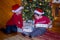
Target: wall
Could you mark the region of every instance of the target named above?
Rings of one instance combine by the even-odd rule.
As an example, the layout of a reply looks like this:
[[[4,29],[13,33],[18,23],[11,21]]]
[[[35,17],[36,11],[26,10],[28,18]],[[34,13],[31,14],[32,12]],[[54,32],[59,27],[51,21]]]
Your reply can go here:
[[[5,27],[6,23],[11,17],[13,15],[11,11],[11,9],[12,5],[17,4],[21,5],[21,0],[0,0],[0,28],[3,27]]]

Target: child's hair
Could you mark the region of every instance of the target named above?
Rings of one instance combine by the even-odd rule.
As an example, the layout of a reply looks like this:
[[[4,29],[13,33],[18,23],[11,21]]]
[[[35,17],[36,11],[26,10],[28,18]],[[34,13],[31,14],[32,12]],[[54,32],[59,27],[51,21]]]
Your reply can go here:
[[[39,14],[35,13],[33,14],[39,16]]]

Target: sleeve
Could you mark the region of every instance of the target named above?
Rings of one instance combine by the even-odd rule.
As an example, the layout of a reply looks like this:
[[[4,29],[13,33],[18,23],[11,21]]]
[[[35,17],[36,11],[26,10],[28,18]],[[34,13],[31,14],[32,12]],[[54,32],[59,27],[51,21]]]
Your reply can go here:
[[[13,17],[14,21],[13,21],[16,26],[18,23],[17,16],[15,14]]]
[[[19,25],[21,29],[23,26],[23,20],[21,16],[19,23],[20,21],[20,25]]]
[[[14,16],[14,21],[17,27],[22,28],[23,24],[23,20],[21,16],[22,15],[18,16]]]
[[[48,28],[52,28],[52,20],[51,20],[48,18],[47,17]]]
[[[44,18],[44,21],[47,21],[43,23],[42,24],[38,23],[37,22],[36,27],[43,27],[48,28],[50,21],[50,19],[49,18],[44,16],[43,20]]]
[[[50,22],[50,20],[47,16],[46,18],[46,23],[49,24]]]

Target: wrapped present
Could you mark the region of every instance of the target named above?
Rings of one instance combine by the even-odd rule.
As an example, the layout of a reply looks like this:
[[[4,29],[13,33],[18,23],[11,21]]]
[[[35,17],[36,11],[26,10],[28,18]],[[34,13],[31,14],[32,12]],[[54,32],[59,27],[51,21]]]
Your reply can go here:
[[[47,24],[35,24],[36,28],[41,27],[49,28],[47,27],[50,25]]]
[[[29,26],[25,26],[24,28],[23,26],[23,32],[32,32],[33,31],[33,27]]]
[[[32,20],[28,20],[28,22],[24,22],[23,27],[24,25],[23,30],[23,32],[32,32],[34,27],[33,22],[32,24],[33,21]]]

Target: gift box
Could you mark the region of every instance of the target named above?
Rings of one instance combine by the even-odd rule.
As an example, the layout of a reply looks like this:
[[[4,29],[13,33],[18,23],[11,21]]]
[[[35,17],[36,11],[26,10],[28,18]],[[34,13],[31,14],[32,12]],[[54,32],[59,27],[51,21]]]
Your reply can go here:
[[[49,28],[47,27],[50,25],[47,24],[35,24],[36,28],[41,27]]]
[[[32,32],[33,31],[33,27],[29,26],[25,26],[24,28],[23,26],[23,32]]]

